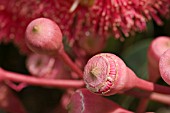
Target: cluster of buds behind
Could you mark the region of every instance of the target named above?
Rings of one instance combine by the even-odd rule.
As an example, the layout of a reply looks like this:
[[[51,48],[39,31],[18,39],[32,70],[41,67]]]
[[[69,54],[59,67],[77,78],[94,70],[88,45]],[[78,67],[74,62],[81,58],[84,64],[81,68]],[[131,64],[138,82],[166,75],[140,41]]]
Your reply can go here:
[[[170,87],[157,84],[156,82],[161,76],[167,84],[170,84],[170,37],[166,36],[162,36],[154,39],[151,43],[148,50],[148,67],[149,77],[148,81],[140,78],[125,63],[119,56],[112,53],[102,53],[106,45],[108,36],[112,33],[114,37],[123,40],[123,36],[128,36],[133,34],[137,31],[142,31],[146,29],[146,22],[152,18],[156,21],[157,24],[162,24],[161,19],[156,15],[166,16],[169,14],[170,0],[164,0],[161,1],[157,0],[148,2],[144,0],[139,1],[129,0],[131,1],[103,0],[94,0],[87,2],[83,0],[72,0],[67,3],[58,1],[54,3],[55,7],[49,8],[53,2],[50,2],[46,5],[42,4],[47,1],[37,2],[36,3],[41,5],[36,13],[31,12],[26,16],[30,16],[28,21],[23,23],[23,28],[25,28],[24,36],[22,33],[19,35],[23,36],[24,44],[26,44],[31,54],[28,54],[26,65],[30,75],[22,74],[8,71],[4,69],[0,68],[0,77],[2,93],[2,97],[0,107],[5,111],[12,113],[26,113],[26,111],[18,98],[10,92],[9,88],[19,91],[31,85],[35,86],[39,86],[47,88],[56,88],[63,89],[63,94],[60,100],[60,104],[55,112],[68,113],[106,113],[110,112],[117,113],[130,113],[135,112],[125,109],[116,103],[101,96],[109,96],[117,94],[121,94],[128,95],[139,98],[145,99],[145,106],[147,104],[146,100],[153,100],[165,104],[170,105],[169,99],[170,91]],[[24,0],[20,0],[23,2],[18,1],[16,5],[14,2],[0,2],[0,13],[9,12],[8,6],[15,4],[15,10],[11,12],[15,14],[18,9],[18,4],[23,4],[26,6],[30,6],[34,4],[33,0],[30,3],[26,4]],[[2,17],[8,17],[8,20],[3,20],[4,24],[0,26],[3,32],[8,31],[6,21],[10,20],[9,14]],[[54,9],[59,9],[61,4],[64,7],[51,18],[50,15]],[[19,13],[19,15],[22,19],[29,8],[23,9]],[[18,111],[13,107],[7,98],[8,94],[15,104],[14,107],[19,107]],[[43,8],[48,9],[46,13],[42,13],[46,18],[42,17],[38,18],[37,13],[43,12]],[[135,110],[139,113],[143,113],[146,108],[139,104],[139,109]],[[64,42],[63,36],[67,36],[69,43]],[[22,42],[17,42],[18,39],[13,37],[14,33],[12,36],[15,41],[20,44]],[[3,38],[0,37],[3,41],[5,36],[7,35],[1,34]],[[159,7],[164,6],[165,5],[162,11]],[[69,12],[64,12],[69,8]],[[20,21],[19,17],[15,19]],[[32,20],[35,16],[36,19]],[[10,26],[15,27],[13,24]],[[57,15],[59,19],[55,17]],[[66,49],[67,46],[69,50]]]
[[[8,42],[12,41],[19,47],[21,51],[25,53],[30,52],[24,42],[24,36],[25,38],[24,32],[28,24],[33,20],[40,17],[50,18],[58,24],[62,31],[64,36],[66,36],[71,46],[77,40],[82,39],[82,33],[83,37],[89,33],[95,36],[98,36],[104,40],[108,39],[109,36],[112,36],[117,39],[124,40],[124,37],[128,37],[135,34],[137,32],[145,31],[147,28],[147,22],[153,20],[159,25],[163,24],[161,17],[168,18],[170,13],[170,0],[137,0],[139,1],[131,0],[98,0],[72,0],[58,1],[60,0],[53,1],[43,0],[37,1],[31,0],[29,3],[25,0],[8,0],[4,1],[0,1],[0,19],[3,24],[0,25],[0,42]]]
[[[2,69],[0,70],[1,76],[1,81],[6,84],[10,87],[16,90],[21,89],[30,85],[35,85],[47,87],[55,87],[65,89],[65,93],[62,98],[60,107],[62,112],[66,112],[67,109],[69,113],[78,113],[82,112],[87,113],[98,113],[99,111],[103,112],[109,110],[113,112],[117,113],[125,112],[129,113],[133,112],[125,109],[115,103],[98,95],[108,96],[116,94],[126,94],[141,98],[146,98],[150,99],[167,104],[170,104],[167,100],[168,96],[170,93],[170,87],[159,85],[153,82],[149,82],[138,77],[136,75],[124,62],[123,60],[114,54],[110,53],[100,53],[94,56],[88,60],[89,56],[88,51],[84,51],[87,49],[80,49],[82,54],[75,57],[75,59],[70,58],[70,57],[64,49],[64,46],[62,40],[62,34],[60,29],[56,23],[51,20],[47,18],[37,18],[31,22],[28,26],[26,30],[26,35],[25,40],[28,47],[36,54],[33,54],[28,57],[27,64],[28,69],[33,76],[27,76],[20,74],[12,72],[7,71]],[[150,45],[150,47],[148,50],[148,55],[150,76],[153,76],[151,71],[155,69],[155,72],[160,72],[161,77],[169,84],[170,84],[169,64],[170,54],[169,37],[162,37],[164,36],[156,38]],[[12,82],[18,82],[21,83],[17,86]],[[97,100],[93,103],[89,103],[92,99]],[[80,53],[75,49],[73,48],[73,52]],[[8,109],[12,109],[9,103]],[[133,89],[140,89],[140,92]],[[16,106],[21,106],[19,102]],[[75,93],[76,89],[80,89],[79,90]],[[83,60],[78,58],[85,58]],[[86,87],[88,89],[81,89]],[[90,108],[93,106],[95,109]],[[108,106],[109,104],[114,106]],[[140,109],[146,109],[141,107]],[[89,55],[93,55],[95,52],[94,53]],[[90,92],[86,90],[90,90]]]
[[[72,61],[64,50],[63,45],[61,41],[62,37],[60,29],[58,29],[58,27],[55,23],[50,20],[46,18],[39,18],[30,23],[27,28],[26,35],[26,43],[27,43],[29,48],[30,48],[35,52],[37,53],[49,55],[54,58],[59,58],[65,62],[77,75],[77,77],[71,75],[70,79],[75,79],[79,78],[79,79],[83,78],[87,88],[88,89],[92,92],[98,94],[107,96],[119,93],[123,93],[131,89],[137,88],[139,89],[148,91],[154,93],[169,94],[170,90],[170,88],[168,87],[163,86],[152,83],[154,82],[149,82],[141,79],[137,77],[133,71],[129,68],[126,65],[119,57],[113,54],[109,53],[104,53],[98,54],[94,56],[89,60],[85,66],[84,70],[84,74],[81,68],[80,68]],[[158,68],[159,66],[158,71],[160,70],[162,78],[167,82],[169,81],[167,76],[170,76],[168,71],[166,71],[170,68],[166,68],[169,63],[166,63],[170,57],[168,57],[168,52],[163,53],[167,50],[169,49],[169,37],[159,37],[152,42],[151,45],[150,49],[148,51],[148,58],[152,59],[153,60],[155,52],[159,53],[159,51],[155,51],[152,49],[157,49],[157,47],[160,51],[159,56],[161,60],[152,61],[156,64],[152,64],[153,67],[157,66]],[[75,109],[76,109],[77,103],[74,103],[73,107],[70,112]],[[45,28],[47,28],[46,33],[42,32]],[[154,41],[159,39],[164,41]],[[156,45],[162,45],[160,48]],[[151,66],[149,69],[153,70]],[[74,99],[69,102],[75,101]],[[151,54],[150,51],[154,51]],[[156,46],[155,47],[152,48],[152,46]],[[77,113],[81,111],[76,111]],[[55,27],[57,28],[53,28],[53,26]],[[52,43],[57,42],[54,44]],[[152,74],[149,75],[152,76]]]

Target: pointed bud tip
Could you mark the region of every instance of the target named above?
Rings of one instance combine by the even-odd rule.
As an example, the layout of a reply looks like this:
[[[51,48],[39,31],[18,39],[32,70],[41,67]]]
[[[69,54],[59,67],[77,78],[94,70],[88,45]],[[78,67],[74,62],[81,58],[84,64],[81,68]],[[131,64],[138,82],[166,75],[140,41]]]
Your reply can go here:
[[[50,55],[52,54],[56,54],[59,49],[63,48],[62,39],[62,34],[60,29],[58,25],[53,21],[47,18],[38,18],[30,22],[26,29],[25,39],[26,43],[30,49],[34,52],[42,54],[46,54]]]
[[[33,25],[32,32],[36,33],[37,31],[38,33],[38,26],[36,24],[34,27]]]

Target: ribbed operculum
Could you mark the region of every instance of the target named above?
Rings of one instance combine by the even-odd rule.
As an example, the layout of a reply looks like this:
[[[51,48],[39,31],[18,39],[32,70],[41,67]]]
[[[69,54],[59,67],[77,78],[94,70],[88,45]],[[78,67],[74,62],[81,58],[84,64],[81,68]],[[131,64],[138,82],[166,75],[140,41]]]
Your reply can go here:
[[[117,78],[118,74],[118,72],[117,68],[118,64],[116,60],[112,57],[114,56],[115,58],[115,55],[107,53],[102,53],[97,55],[96,55],[91,58],[86,65],[84,71],[84,80],[88,89],[93,92],[99,94],[105,94],[109,92],[114,86],[115,85],[114,83]]]

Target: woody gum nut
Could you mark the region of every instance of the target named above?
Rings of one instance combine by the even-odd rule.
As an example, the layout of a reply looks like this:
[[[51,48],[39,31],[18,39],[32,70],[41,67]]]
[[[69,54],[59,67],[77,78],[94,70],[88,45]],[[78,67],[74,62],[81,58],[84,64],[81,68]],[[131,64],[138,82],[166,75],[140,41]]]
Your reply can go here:
[[[160,59],[159,66],[161,76],[166,83],[170,85],[170,49],[168,49],[161,57]]]
[[[106,53],[102,53],[97,55],[96,55],[91,58],[87,63],[84,69],[84,80],[88,89],[94,93],[105,95],[107,96],[108,95],[114,94],[118,92],[124,88],[127,81],[127,76],[123,76],[126,75],[127,70],[126,66],[122,60],[115,55],[114,54]],[[122,81],[124,82],[121,82]]]
[[[28,47],[33,51],[37,53],[39,53],[51,55],[55,54],[57,51],[63,47],[62,42],[62,34],[60,29],[56,23],[49,19],[45,18],[39,18],[34,20],[27,26],[26,31],[26,35],[25,40]]]

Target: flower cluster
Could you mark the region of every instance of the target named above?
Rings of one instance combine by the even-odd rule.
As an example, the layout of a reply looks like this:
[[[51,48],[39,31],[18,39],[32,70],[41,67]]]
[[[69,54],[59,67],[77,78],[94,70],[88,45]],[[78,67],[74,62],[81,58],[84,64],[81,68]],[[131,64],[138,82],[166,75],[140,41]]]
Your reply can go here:
[[[159,17],[168,17],[170,13],[169,9],[170,9],[169,0],[137,0],[139,1],[133,0],[124,0],[126,1],[120,0],[90,0],[86,1],[82,0],[67,0],[63,1],[57,0],[56,1],[40,0],[36,1],[32,0],[28,2],[25,0],[8,0],[0,2],[0,18],[1,22],[0,29],[1,29],[0,36],[0,41],[7,42],[12,40],[15,44],[19,46],[21,50],[27,52],[28,50],[23,42],[24,38],[24,32],[29,22],[36,18],[41,17],[45,17],[49,18],[53,20],[58,24],[61,29],[63,33],[68,39],[70,44],[71,44],[82,37],[81,33],[86,33],[87,35],[90,31],[101,38],[107,39],[111,34],[116,38],[121,38],[119,39],[124,40],[123,36],[127,37],[134,34],[134,33],[146,30],[146,25],[149,20],[153,19],[158,25],[162,25],[163,23]]]
[[[6,59],[5,54],[1,54],[0,59],[3,63],[0,62],[0,109],[6,112],[13,113],[27,113],[26,109],[27,105],[22,103],[21,99],[15,95],[27,88],[36,86],[54,90],[60,93],[59,99],[55,107],[50,107],[51,111],[47,110],[48,112],[61,113],[106,113],[110,112],[115,113],[133,113],[131,112],[144,113],[147,109],[147,103],[151,100],[164,104],[170,105],[169,99],[170,91],[170,74],[169,70],[170,64],[170,36],[163,36],[155,37],[151,42],[147,43],[147,48],[144,50],[146,54],[138,48],[145,48],[137,44],[133,45],[135,41],[133,39],[126,42],[125,37],[147,30],[147,22],[153,20],[159,25],[163,25],[162,17],[167,19],[170,14],[170,0],[63,0],[30,0],[29,2],[26,0],[0,0],[0,42],[7,43],[12,42],[17,45],[20,51],[26,53],[24,59],[27,74],[7,70],[3,65],[4,61],[8,65],[5,60],[1,60],[2,58]],[[138,52],[142,53],[142,57],[146,56],[144,63],[148,63],[144,71],[147,72],[148,79],[146,80],[142,79],[126,62],[122,57],[121,59],[122,54],[130,44],[135,47],[130,47],[130,54],[136,54],[130,59],[137,64],[140,59],[134,60],[139,57]],[[127,105],[125,109],[122,105],[124,103],[118,103],[116,100],[102,97],[103,96],[107,96],[111,97],[117,94],[119,96],[121,95],[139,99],[139,104],[131,109]],[[118,43],[114,39],[125,40],[124,44],[119,41]],[[157,82],[161,77],[163,81],[159,85]],[[114,46],[118,53],[111,51]],[[143,71],[142,69],[136,66],[137,70]],[[111,41],[108,40],[110,36],[113,37]],[[4,49],[0,47],[0,52]],[[142,33],[142,41],[144,36]],[[163,85],[163,83],[167,83],[167,85]],[[155,34],[150,33],[150,36]],[[157,111],[156,106],[154,111]],[[130,105],[128,101],[126,104]],[[148,37],[150,39],[154,37]],[[12,61],[14,61],[11,56]]]

